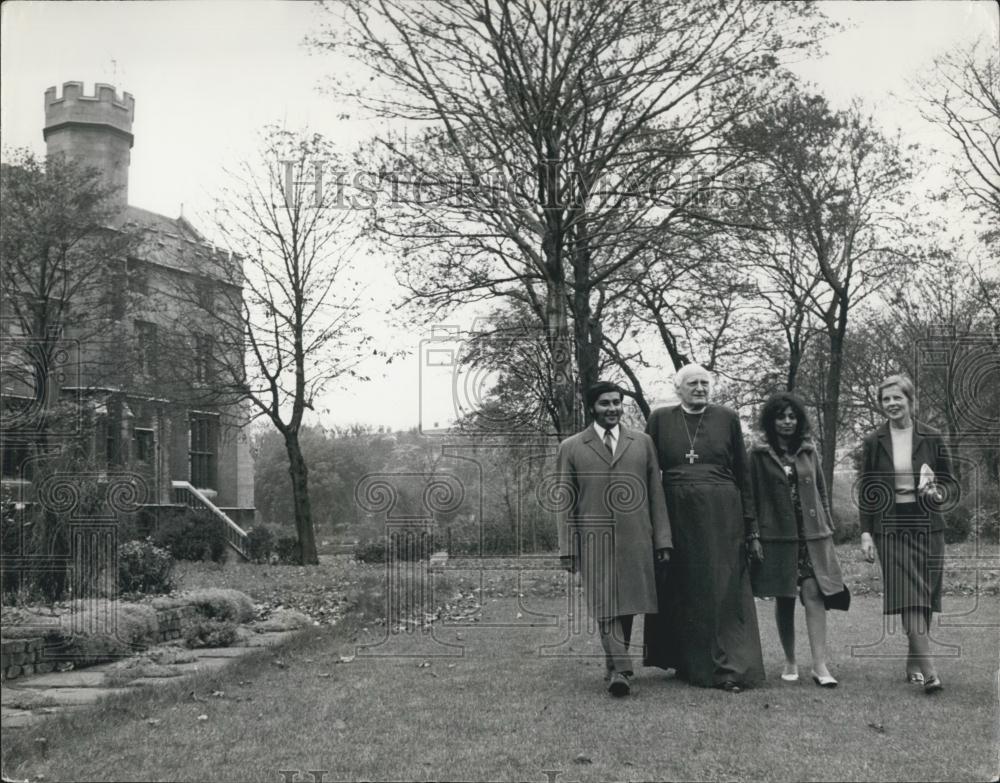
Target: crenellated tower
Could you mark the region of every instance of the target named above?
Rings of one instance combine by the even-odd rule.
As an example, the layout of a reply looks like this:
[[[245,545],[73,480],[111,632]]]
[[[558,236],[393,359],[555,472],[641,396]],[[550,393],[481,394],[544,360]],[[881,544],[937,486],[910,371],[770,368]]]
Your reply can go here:
[[[60,154],[101,170],[105,182],[114,189],[114,201],[121,210],[128,204],[128,183],[130,150],[133,145],[132,125],[134,117],[134,97],[126,91],[119,99],[113,86],[97,82],[94,95],[85,95],[82,82],[70,81],[63,84],[61,97],[57,97],[57,87],[50,87],[45,92],[45,123],[43,134],[49,155]]]

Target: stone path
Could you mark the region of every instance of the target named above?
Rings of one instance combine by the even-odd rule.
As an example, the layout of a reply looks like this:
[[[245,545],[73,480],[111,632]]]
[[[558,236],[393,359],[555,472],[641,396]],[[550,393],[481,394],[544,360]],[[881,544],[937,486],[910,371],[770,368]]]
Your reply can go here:
[[[257,633],[240,647],[210,648],[183,651],[189,660],[177,663],[169,663],[160,668],[170,670],[169,676],[149,676],[137,678],[122,684],[113,684],[108,674],[119,671],[119,662],[106,663],[77,670],[25,676],[0,685],[0,727],[3,731],[31,726],[53,715],[85,707],[107,697],[172,682],[197,673],[221,668],[230,662],[261,648],[280,645],[302,631],[275,631]]]

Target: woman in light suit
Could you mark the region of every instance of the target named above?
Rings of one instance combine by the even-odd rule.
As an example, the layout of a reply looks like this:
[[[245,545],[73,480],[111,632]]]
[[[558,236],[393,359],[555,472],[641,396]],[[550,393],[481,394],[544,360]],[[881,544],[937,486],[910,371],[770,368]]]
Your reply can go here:
[[[891,375],[878,386],[877,398],[888,420],[864,440],[860,498],[861,546],[867,560],[872,563],[877,555],[881,565],[884,587],[883,609],[885,614],[899,614],[908,639],[907,682],[923,685],[924,691],[929,694],[941,691],[943,687],[930,654],[928,635],[932,613],[941,611],[945,522],[941,510],[947,501],[951,506],[959,494],[949,453],[940,432],[914,419],[914,390],[912,382],[903,375]]]

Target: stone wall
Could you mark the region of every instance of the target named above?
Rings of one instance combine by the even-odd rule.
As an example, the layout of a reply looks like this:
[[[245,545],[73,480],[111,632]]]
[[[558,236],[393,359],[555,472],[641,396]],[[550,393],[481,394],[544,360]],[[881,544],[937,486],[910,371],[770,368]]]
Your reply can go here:
[[[26,675],[47,673],[53,671],[58,663],[67,663],[67,658],[60,643],[41,637],[26,639],[0,639],[0,650],[2,650],[2,680],[7,681]],[[157,623],[156,642],[160,643],[180,638],[188,628],[197,622],[200,616],[198,609],[191,604],[176,607],[156,610]],[[88,659],[87,661],[73,662],[80,666],[98,663],[98,660]]]
[[[44,659],[44,641],[41,637],[32,639],[0,640],[0,659],[2,659],[2,675],[4,681],[24,675],[36,673],[46,673],[53,670],[54,664]]]

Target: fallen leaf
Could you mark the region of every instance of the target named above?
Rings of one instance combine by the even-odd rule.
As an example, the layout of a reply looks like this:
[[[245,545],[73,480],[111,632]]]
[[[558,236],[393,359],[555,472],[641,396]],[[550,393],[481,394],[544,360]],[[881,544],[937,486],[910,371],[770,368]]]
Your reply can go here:
[[[885,731],[883,724],[878,722],[870,722],[866,725],[871,728],[878,733],[884,733]]]
[[[418,668],[427,668],[431,666],[431,663],[428,661],[423,661],[417,665]]]
[[[326,672],[322,672],[324,673],[319,673],[317,676],[320,678],[327,678],[331,677],[331,674]]]
[[[339,731],[348,729],[346,722],[341,719],[334,720],[332,725],[333,729]]]
[[[355,659],[356,655],[341,655],[339,658],[338,663],[350,663]]]
[[[211,697],[221,698],[225,696],[225,695],[224,691],[218,690],[211,692]]]
[[[160,719],[156,719],[150,718],[151,719],[147,719],[146,723],[149,725],[153,726],[158,725],[161,721]]]
[[[199,721],[207,721],[208,719],[208,715],[206,714],[202,714],[197,717],[198,722]]]

